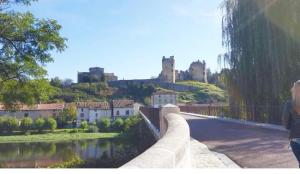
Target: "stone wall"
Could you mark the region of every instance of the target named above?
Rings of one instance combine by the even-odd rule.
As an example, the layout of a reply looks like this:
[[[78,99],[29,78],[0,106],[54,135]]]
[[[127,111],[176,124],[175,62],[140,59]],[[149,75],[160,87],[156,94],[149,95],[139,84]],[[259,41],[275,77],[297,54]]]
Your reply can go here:
[[[179,115],[179,108],[175,106],[166,106],[160,111],[161,123],[160,134],[161,132],[161,139],[146,151],[137,157],[121,167],[122,168],[188,168],[192,167],[191,165],[190,140],[190,136],[189,127],[185,119]]]

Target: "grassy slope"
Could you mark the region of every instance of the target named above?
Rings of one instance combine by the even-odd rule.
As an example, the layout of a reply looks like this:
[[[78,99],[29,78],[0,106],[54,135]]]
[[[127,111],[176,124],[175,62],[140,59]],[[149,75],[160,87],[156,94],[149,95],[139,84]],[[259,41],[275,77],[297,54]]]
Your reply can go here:
[[[225,102],[226,100],[226,95],[225,91],[216,86],[211,84],[203,83],[195,81],[184,81],[180,82],[177,82],[177,84],[185,85],[189,86],[193,86],[198,88],[198,90],[193,92],[192,91],[186,92],[179,92],[178,95],[178,99],[180,103],[191,103],[189,102],[196,103],[207,103],[211,100],[213,100],[215,102]]]
[[[120,135],[118,134],[120,133],[70,133],[64,132],[62,133],[48,133],[44,134],[28,135],[20,135],[4,136],[0,136],[0,143],[13,143],[32,142],[49,142],[74,140],[89,139],[109,138],[114,138]]]

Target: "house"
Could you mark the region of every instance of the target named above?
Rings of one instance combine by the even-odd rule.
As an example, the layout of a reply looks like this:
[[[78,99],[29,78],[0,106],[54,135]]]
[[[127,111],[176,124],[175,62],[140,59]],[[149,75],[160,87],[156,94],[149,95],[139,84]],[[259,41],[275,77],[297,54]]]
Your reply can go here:
[[[0,105],[0,116],[11,116],[21,119],[25,117],[29,117],[33,119],[36,119],[40,117],[46,118],[49,117],[58,117],[65,107],[65,104],[63,103],[54,103],[52,104],[37,104],[32,106],[22,105],[20,106],[19,110],[14,112],[6,110],[4,106],[5,105]]]
[[[96,122],[102,118],[105,117],[111,117],[112,113],[110,106],[111,105],[107,102],[78,102],[77,105],[77,123],[79,124],[83,121],[87,121],[88,123],[92,123]]]
[[[161,107],[165,105],[170,104],[176,105],[177,104],[176,97],[177,99],[176,95],[177,96],[175,92],[169,91],[157,91],[159,92],[155,92],[152,96],[151,99],[151,103],[152,107],[157,108]]]
[[[134,101],[132,100],[113,100],[111,103],[112,107],[112,111],[113,115],[112,114],[113,119],[116,119],[118,117],[124,118],[135,115],[134,114]]]

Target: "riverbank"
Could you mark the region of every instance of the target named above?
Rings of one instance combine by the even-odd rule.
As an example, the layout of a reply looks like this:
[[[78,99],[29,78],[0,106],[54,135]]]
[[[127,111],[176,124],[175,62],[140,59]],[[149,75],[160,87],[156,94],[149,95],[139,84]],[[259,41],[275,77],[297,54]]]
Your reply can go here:
[[[65,141],[76,140],[93,139],[97,139],[104,138],[102,139],[115,138],[117,137],[121,134],[119,133],[70,133],[64,132],[62,133],[50,133],[31,135],[20,135],[4,136],[0,136],[0,143],[17,143],[36,142],[50,142]]]

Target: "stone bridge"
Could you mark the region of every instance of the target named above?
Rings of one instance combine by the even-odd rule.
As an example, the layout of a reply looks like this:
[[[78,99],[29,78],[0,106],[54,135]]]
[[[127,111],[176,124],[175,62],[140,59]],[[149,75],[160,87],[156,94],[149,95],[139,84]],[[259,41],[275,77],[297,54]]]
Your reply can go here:
[[[269,124],[260,124],[251,122],[208,116],[180,112],[179,107],[168,105],[160,109],[159,114],[159,128],[155,127],[148,118],[148,117],[142,114],[149,128],[157,139],[157,142],[153,146],[136,158],[121,167],[123,168],[241,168],[297,168],[298,164],[289,147],[288,134],[283,127]]]

